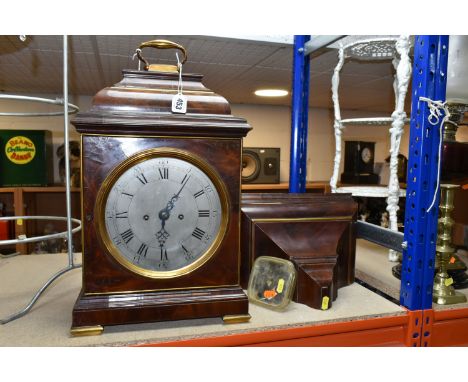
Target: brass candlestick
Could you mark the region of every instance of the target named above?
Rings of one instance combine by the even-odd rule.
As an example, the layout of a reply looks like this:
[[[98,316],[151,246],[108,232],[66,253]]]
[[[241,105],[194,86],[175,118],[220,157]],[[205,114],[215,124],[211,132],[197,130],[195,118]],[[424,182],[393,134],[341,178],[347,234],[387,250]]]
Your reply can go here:
[[[441,194],[439,210],[440,210],[440,217],[438,220],[438,234],[436,248],[436,260],[439,266],[439,271],[435,276],[433,290],[433,302],[445,305],[466,302],[468,298],[463,294],[455,291],[453,285],[453,280],[447,272],[448,265],[456,250],[452,245],[452,227],[454,222],[450,215],[454,207],[453,203],[455,191],[459,186],[450,184],[441,184]]]
[[[455,138],[458,127],[463,121],[465,111],[468,111],[468,105],[464,104],[465,103],[448,102],[447,107],[450,113],[450,117],[448,119],[444,124],[443,137],[444,142],[453,142],[457,140]]]
[[[459,125],[463,123],[464,115],[465,111],[468,111],[468,105],[463,103],[457,102],[447,102],[447,106],[450,114],[449,120],[445,122],[443,132],[443,142],[456,142],[456,133]],[[466,265],[460,260],[458,256],[454,254],[452,261],[449,262],[447,270],[452,271],[466,271]],[[437,268],[437,262],[436,265]]]

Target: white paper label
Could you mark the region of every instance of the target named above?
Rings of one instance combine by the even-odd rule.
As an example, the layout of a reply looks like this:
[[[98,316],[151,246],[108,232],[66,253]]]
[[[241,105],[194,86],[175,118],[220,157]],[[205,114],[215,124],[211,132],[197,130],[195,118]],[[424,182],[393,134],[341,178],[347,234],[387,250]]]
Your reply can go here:
[[[177,94],[173,97],[172,102],[172,112],[174,113],[178,113],[185,114],[187,110],[187,97],[182,94]]]

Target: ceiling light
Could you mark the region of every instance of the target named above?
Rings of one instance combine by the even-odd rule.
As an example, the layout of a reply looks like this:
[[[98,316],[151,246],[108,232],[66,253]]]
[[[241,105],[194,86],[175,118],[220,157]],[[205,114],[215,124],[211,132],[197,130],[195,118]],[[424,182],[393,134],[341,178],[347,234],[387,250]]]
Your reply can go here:
[[[258,96],[269,97],[279,97],[286,96],[288,93],[288,91],[279,89],[260,89],[262,90],[257,90],[253,93]]]

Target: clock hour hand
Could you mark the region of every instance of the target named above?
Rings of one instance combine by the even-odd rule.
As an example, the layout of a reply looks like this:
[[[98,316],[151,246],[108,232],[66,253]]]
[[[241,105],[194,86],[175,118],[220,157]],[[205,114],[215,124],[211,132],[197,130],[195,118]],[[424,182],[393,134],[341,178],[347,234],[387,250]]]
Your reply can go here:
[[[165,207],[159,211],[158,216],[161,221],[161,228],[156,234],[156,236],[162,251],[163,246],[164,246],[167,239],[170,235],[165,229],[165,222],[169,219],[170,215],[170,211],[174,208],[175,203],[179,198],[179,196],[185,186],[190,178],[190,175],[186,177],[186,178],[178,192],[169,200]],[[164,257],[161,251],[161,260]],[[166,254],[166,260],[167,258],[167,252]]]
[[[164,246],[167,239],[170,235],[169,234],[165,229],[165,223],[168,218],[169,218],[170,214],[169,210],[166,207],[159,212],[158,216],[161,221],[161,228],[156,234],[157,239],[161,248],[162,247]]]
[[[161,248],[164,246],[167,239],[170,235],[165,229],[165,221],[168,218],[164,219],[161,218],[161,228],[156,234],[157,239]]]

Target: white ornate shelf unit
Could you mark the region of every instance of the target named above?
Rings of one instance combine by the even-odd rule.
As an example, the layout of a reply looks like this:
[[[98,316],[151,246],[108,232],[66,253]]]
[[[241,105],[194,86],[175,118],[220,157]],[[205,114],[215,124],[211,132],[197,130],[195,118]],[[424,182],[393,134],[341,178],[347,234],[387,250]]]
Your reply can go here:
[[[404,104],[412,69],[409,55],[411,44],[409,36],[401,36],[399,37],[380,37],[350,42],[346,45],[341,44],[338,51],[339,59],[332,78],[332,97],[334,109],[335,153],[333,174],[330,183],[332,192],[343,193],[351,192],[354,196],[373,197],[387,197],[387,210],[389,214],[389,228],[398,231],[397,214],[399,197],[405,197],[405,190],[400,189],[398,178],[398,155],[403,128],[408,119],[404,110]],[[346,59],[352,59],[366,61],[374,61],[391,60],[396,72],[393,85],[395,96],[395,110],[390,117],[364,118],[342,119],[338,93],[340,73]],[[342,143],[342,134],[344,127],[358,125],[390,126],[390,173],[388,187],[369,186],[337,187],[341,159]],[[398,254],[391,250],[389,256],[390,261],[398,260]]]

